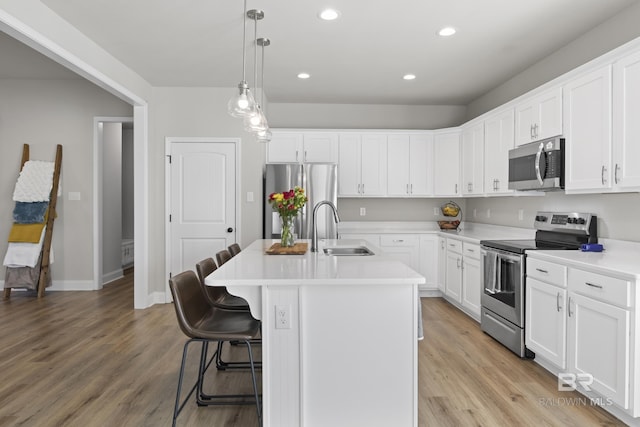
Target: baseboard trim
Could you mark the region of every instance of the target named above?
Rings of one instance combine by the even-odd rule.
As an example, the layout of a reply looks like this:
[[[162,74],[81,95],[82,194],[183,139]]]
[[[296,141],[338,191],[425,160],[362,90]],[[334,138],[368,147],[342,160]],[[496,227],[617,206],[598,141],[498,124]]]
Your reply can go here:
[[[102,280],[103,285],[105,285],[111,282],[121,278],[125,275],[122,268],[120,268],[112,271],[103,275]]]
[[[88,280],[73,280],[55,281],[54,279],[51,286],[45,289],[45,292],[50,291],[91,291],[98,290],[93,281]],[[0,283],[0,289],[4,289],[4,279]],[[14,289],[12,290],[19,291],[23,289]]]

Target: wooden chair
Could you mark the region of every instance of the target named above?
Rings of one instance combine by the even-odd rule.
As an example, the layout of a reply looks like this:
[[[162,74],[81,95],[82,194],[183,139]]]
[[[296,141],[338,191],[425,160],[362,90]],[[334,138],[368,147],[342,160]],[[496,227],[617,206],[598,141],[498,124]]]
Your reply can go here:
[[[256,320],[247,312],[225,310],[210,306],[204,296],[197,275],[192,271],[186,271],[171,278],[169,282],[179,326],[188,339],[184,346],[175,402],[172,425],[175,427],[177,418],[179,414],[193,393],[197,390],[196,399],[197,406],[248,404],[255,404],[257,410],[259,425],[262,425],[262,413],[261,400],[256,379],[256,367],[254,362],[251,344],[251,340],[258,336],[260,328],[260,322]],[[209,395],[204,393],[203,389],[204,375],[218,352],[207,362],[208,346],[210,342],[230,341],[235,340],[243,342],[248,350],[249,366],[252,375],[253,389],[253,394]],[[189,345],[197,341],[202,344],[199,363],[197,380],[182,404],[180,400]]]

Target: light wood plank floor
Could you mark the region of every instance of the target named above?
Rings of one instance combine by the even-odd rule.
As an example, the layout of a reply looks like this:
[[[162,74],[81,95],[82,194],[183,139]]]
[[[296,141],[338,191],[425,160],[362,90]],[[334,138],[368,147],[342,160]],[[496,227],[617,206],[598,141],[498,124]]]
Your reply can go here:
[[[157,305],[145,310],[133,310],[132,274],[96,292],[49,292],[40,300],[21,292],[13,292],[10,300],[0,302],[0,426],[170,426],[184,336],[177,326],[173,305]],[[580,395],[557,391],[556,378],[532,362],[519,359],[480,331],[479,325],[439,298],[422,299],[425,336],[419,347],[419,426],[565,426],[622,425],[598,407],[541,404],[541,399],[552,400]],[[200,407],[189,401],[178,420],[179,426],[252,426],[258,424],[254,406]],[[249,373],[216,371],[209,376],[216,388],[251,393]],[[229,350],[228,357],[244,358],[246,349],[238,347]],[[186,384],[192,384],[196,374],[192,368]],[[195,367],[197,351],[193,351],[189,366]]]

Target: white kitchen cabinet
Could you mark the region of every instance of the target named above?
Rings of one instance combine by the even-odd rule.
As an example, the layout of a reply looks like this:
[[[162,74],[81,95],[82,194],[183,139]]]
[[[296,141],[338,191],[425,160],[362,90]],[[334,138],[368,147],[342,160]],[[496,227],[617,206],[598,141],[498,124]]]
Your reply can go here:
[[[630,311],[575,293],[570,291],[568,305],[568,372],[594,380],[588,387],[625,409],[629,409],[629,392],[630,370],[629,360],[630,352]],[[571,286],[571,269],[570,271],[570,288]]]
[[[562,134],[563,130],[562,92],[562,88],[559,86],[548,89],[541,93],[532,96],[516,105],[515,109],[516,121],[515,129],[516,133],[515,145],[517,146]]]
[[[418,236],[414,234],[380,234],[380,248],[388,255],[392,258],[402,262],[416,271],[420,271],[420,242]]]
[[[461,146],[462,166],[461,170],[462,180],[462,194],[467,196],[478,195],[482,195],[484,191],[484,146],[485,142],[484,133],[484,122],[467,125],[462,127],[462,139]]]
[[[480,320],[481,310],[481,285],[480,262],[480,246],[463,241],[462,276],[462,284],[461,303],[463,308],[477,320]]]
[[[433,136],[429,134],[412,135],[408,134],[392,134],[388,136],[387,169],[387,195],[405,197],[428,196],[433,194],[433,181],[431,173],[433,162]]]
[[[439,277],[438,262],[439,246],[438,248],[439,240],[437,234],[427,234],[419,236],[419,272],[426,278],[426,285],[420,285],[420,290],[430,291],[437,290],[439,283],[438,279]]]
[[[447,248],[446,259],[446,278],[445,295],[451,299],[457,304],[461,304],[462,286],[462,242],[455,239],[447,238],[446,241]]]
[[[457,129],[434,133],[434,196],[459,196],[460,194],[460,131]]]
[[[640,108],[640,52],[637,52],[618,61],[613,64],[613,102],[612,106],[613,116],[613,156],[612,169],[614,189],[618,191],[640,191],[640,145],[637,141],[640,141]]]
[[[339,239],[352,240],[364,240],[368,242],[377,247],[380,245],[380,236],[376,234],[370,234],[360,233],[362,234],[354,233],[348,233],[344,234],[339,234]]]
[[[549,361],[563,371],[566,367],[566,307],[567,291],[561,287],[543,282],[527,276],[526,283],[526,293],[525,312],[526,316],[525,341],[526,347]]]
[[[612,84],[611,75],[611,64],[569,81],[563,88],[564,98],[563,104],[564,116],[564,130],[563,134],[566,139],[566,153],[565,190],[570,191],[600,191],[611,188],[612,184],[611,175],[611,140],[612,136],[611,123],[611,88]]]
[[[122,267],[131,267],[134,263],[134,240],[130,239],[122,241],[122,258],[121,264],[122,262]]]
[[[282,132],[274,131],[271,140],[268,144],[267,149],[267,163],[336,163],[338,160],[338,137],[337,133],[331,132]]]
[[[438,237],[438,257],[437,280],[437,287],[444,295],[446,287],[446,269],[447,255],[446,238],[442,237]]]
[[[492,115],[485,119],[484,126],[485,135],[484,140],[484,192],[488,195],[505,195],[512,194],[514,190],[509,190],[508,185],[509,175],[508,160],[509,150],[514,148],[514,108],[509,108]]]
[[[340,134],[339,139],[338,176],[338,195],[342,197],[348,197],[352,196],[359,197],[385,196],[387,179],[387,136],[382,134],[357,134]]]

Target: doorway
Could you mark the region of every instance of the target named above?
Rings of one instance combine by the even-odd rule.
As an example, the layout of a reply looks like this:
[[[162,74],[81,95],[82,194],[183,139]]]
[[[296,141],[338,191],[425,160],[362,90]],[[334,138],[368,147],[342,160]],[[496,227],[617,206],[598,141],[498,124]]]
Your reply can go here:
[[[239,139],[229,138],[166,138],[166,172],[165,195],[167,212],[166,239],[167,278],[186,270],[194,270],[197,262],[208,257],[214,257],[217,252],[240,240],[236,226],[239,222],[239,214],[238,151]],[[172,298],[167,285],[166,293],[168,303]]]
[[[133,178],[134,174],[133,153],[133,117],[95,117],[94,122],[94,208],[96,213],[94,225],[94,287],[99,290],[104,284],[123,277],[124,267],[133,267],[134,235]]]

